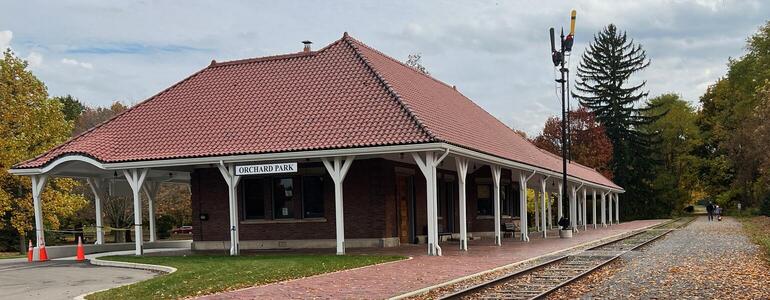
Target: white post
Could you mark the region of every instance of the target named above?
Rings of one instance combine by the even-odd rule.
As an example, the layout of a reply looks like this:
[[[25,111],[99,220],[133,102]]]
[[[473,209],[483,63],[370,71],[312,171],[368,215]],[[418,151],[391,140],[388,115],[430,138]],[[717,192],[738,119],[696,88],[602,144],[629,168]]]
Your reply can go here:
[[[596,215],[597,211],[596,207],[597,203],[596,194],[596,189],[593,189],[592,192],[592,224],[594,229],[598,228],[597,227],[597,219]]]
[[[149,238],[149,242],[155,242],[157,239],[156,229],[155,222],[155,208],[154,201],[158,194],[160,187],[160,182],[149,181],[145,184],[144,188],[145,196],[147,197],[148,203],[149,232],[150,236]]]
[[[612,226],[613,224],[613,195],[610,191],[610,193],[608,193],[608,202],[609,208],[608,212],[609,216],[608,217],[609,221],[609,225]]]
[[[225,165],[223,161],[221,161],[217,166],[228,187],[228,198],[230,233],[230,255],[233,256],[239,255],[239,219],[238,215],[237,190],[237,186],[240,180],[240,176],[235,176],[235,166],[232,164]]]
[[[466,200],[466,188],[465,184],[467,172],[468,165],[468,161],[464,158],[459,157],[455,157],[456,166],[458,178],[458,184],[459,190],[458,194],[459,206],[460,239],[460,250],[465,251],[468,249],[467,242],[467,223]]]
[[[491,165],[492,174],[493,178],[494,194],[493,198],[494,200],[494,217],[495,245],[500,246],[501,244],[501,219],[500,196],[500,187],[501,171],[501,167],[496,165]]]
[[[101,202],[102,198],[106,195],[104,188],[105,187],[102,180],[97,178],[87,178],[87,182],[89,185],[94,195],[94,200],[96,223],[96,244],[100,245],[104,244],[103,219],[102,215]]]
[[[428,225],[428,255],[442,256],[442,253],[439,244],[437,209],[437,194],[438,194],[436,182],[436,168],[449,152],[447,151],[440,157],[435,157],[434,153],[430,151],[425,153],[425,160],[417,153],[412,153],[413,158],[421,170],[426,180],[427,221]]]
[[[581,203],[582,203],[579,198],[576,198],[576,213],[577,211],[576,218],[576,225],[580,226],[581,224],[582,212],[581,207]]]
[[[332,163],[326,158],[322,158],[323,163],[334,183],[335,187],[335,211],[336,233],[336,245],[337,255],[345,255],[344,228],[343,194],[343,183],[346,175],[354,159],[354,156],[348,156],[343,160],[339,157],[335,157]]]
[[[587,194],[586,188],[583,188],[582,191],[581,207],[582,211],[581,210],[583,230],[587,230],[587,222],[588,224],[587,215]]]
[[[605,199],[606,193],[604,192],[602,192],[600,196],[600,200],[601,204],[600,206],[601,216],[601,223],[602,227],[606,227],[607,226],[606,219],[606,197]]]
[[[615,194],[615,222],[618,224],[620,224],[620,198],[616,192]]]
[[[134,216],[135,238],[135,255],[139,256],[143,254],[143,250],[142,246],[143,242],[142,221],[142,208],[140,196],[140,190],[141,190],[149,169],[144,168],[140,169],[122,170],[131,188],[134,202]]]
[[[520,225],[521,237],[522,241],[529,241],[528,232],[527,207],[527,184],[528,178],[526,174],[525,175],[522,170],[520,174],[519,188],[520,194]]]
[[[546,189],[547,177],[544,176],[541,180],[540,184],[541,186],[541,201],[540,201],[542,206],[541,213],[541,219],[542,225],[541,225],[543,232],[543,238],[547,238],[548,224],[548,219],[546,215],[546,203],[548,195],[546,191]]]
[[[557,204],[557,225],[563,216],[563,204],[562,200],[563,196],[563,184],[560,182],[558,185]]]
[[[578,231],[577,226],[577,187],[573,186],[572,185],[570,199],[569,198],[570,205],[570,224],[574,233]]]
[[[38,251],[40,247],[45,246],[44,226],[42,218],[42,209],[41,196],[42,192],[47,180],[48,175],[44,174],[39,175],[34,175],[30,176],[32,183],[33,207],[34,207],[36,236],[36,246],[35,251]],[[35,257],[39,257],[39,255],[35,255]]]

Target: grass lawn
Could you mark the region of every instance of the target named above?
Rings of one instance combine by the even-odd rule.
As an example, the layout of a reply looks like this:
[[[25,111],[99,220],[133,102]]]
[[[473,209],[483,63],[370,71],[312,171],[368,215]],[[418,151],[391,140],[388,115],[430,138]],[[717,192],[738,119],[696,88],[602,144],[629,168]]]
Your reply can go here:
[[[768,255],[768,260],[770,260],[770,217],[764,216],[755,216],[751,217],[747,217],[741,218],[743,225],[744,229],[753,242],[759,245],[764,247],[765,251]]]
[[[15,258],[25,257],[23,255],[18,252],[0,252],[0,259]]]
[[[404,257],[392,256],[348,255],[344,256],[328,255],[250,255],[233,257],[220,255],[193,255],[183,257],[175,256],[114,256],[101,258],[107,260],[163,265],[177,268],[177,272],[160,276],[138,283],[113,289],[88,296],[87,299],[173,299],[213,293],[309,276],[319,274],[403,259]]]

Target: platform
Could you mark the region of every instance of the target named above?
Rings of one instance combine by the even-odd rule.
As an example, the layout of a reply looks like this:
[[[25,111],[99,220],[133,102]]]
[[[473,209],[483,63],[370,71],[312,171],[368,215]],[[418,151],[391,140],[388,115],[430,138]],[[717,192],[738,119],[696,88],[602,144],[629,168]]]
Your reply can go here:
[[[509,238],[503,239],[503,246],[494,246],[491,240],[478,240],[469,242],[469,251],[460,251],[458,242],[442,242],[443,257],[427,256],[425,245],[407,245],[394,248],[372,249],[350,249],[348,254],[374,254],[410,256],[412,259],[309,277],[300,279],[254,287],[203,297],[207,299],[385,299],[399,296],[488,270],[524,261],[626,233],[656,225],[666,220],[644,220],[624,223],[604,228],[593,229],[589,226],[588,230],[579,232],[572,239],[560,239],[556,230],[545,240],[536,233],[530,233],[531,241],[527,243]]]

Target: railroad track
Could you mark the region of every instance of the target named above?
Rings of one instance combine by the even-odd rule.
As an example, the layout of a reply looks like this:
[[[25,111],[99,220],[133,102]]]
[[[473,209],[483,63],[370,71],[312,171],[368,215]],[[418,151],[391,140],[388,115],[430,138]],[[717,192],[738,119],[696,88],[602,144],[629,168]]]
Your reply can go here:
[[[692,218],[680,218],[619,239],[603,243],[576,254],[559,256],[538,265],[503,276],[495,279],[443,297],[439,299],[539,299],[611,262],[626,253],[635,250],[660,238],[674,230],[685,226],[696,219]]]

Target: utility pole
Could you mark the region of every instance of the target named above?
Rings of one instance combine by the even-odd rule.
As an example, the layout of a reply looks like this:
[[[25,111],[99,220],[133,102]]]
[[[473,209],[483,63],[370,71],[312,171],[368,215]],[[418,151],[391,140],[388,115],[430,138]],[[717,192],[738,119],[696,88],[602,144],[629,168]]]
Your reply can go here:
[[[567,133],[567,114],[568,116],[566,101],[566,80],[569,70],[565,66],[565,58],[571,52],[574,41],[574,32],[576,15],[576,11],[572,9],[571,16],[570,34],[565,37],[563,28],[561,29],[560,38],[560,47],[557,52],[555,45],[554,28],[550,28],[550,38],[552,54],[552,61],[555,67],[559,67],[560,78],[555,81],[561,85],[561,106],[562,114],[561,123],[562,165],[562,195],[569,195],[567,192],[568,187],[567,180],[567,164],[569,149],[569,143]]]

